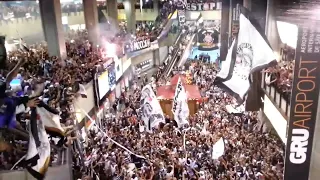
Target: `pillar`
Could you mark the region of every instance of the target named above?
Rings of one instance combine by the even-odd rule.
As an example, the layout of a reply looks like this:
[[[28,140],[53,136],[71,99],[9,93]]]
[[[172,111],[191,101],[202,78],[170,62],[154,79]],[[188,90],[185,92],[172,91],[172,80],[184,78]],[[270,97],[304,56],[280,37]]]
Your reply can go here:
[[[159,67],[160,65],[160,58],[159,49],[155,49],[157,50],[153,50],[153,55],[154,67]]]
[[[107,11],[108,17],[109,17],[114,21],[117,23],[118,23],[118,13],[117,0],[106,0],[107,6]]]
[[[43,0],[39,1],[39,6],[41,14],[42,25],[46,42],[47,42],[48,51],[50,56],[55,56],[63,58],[66,58],[66,48],[63,29],[61,12],[61,8],[60,1],[58,0]]]
[[[229,17],[230,1],[232,0],[226,0],[222,1],[221,19],[220,39],[220,58],[221,60],[225,60],[228,50],[229,32]]]
[[[244,0],[243,2],[243,6],[250,10],[251,10],[252,6],[252,1],[250,0]]]
[[[158,15],[159,13],[159,0],[153,0],[153,9]]]
[[[135,5],[135,1],[137,0],[127,0],[123,2],[125,10],[126,19],[127,23],[127,29],[129,33],[134,34],[135,34],[136,28],[136,22]]]
[[[91,42],[96,45],[97,44],[99,44],[99,27],[98,18],[97,5],[97,1],[95,0],[83,0],[83,5],[85,22],[86,28],[88,32],[89,40]]]

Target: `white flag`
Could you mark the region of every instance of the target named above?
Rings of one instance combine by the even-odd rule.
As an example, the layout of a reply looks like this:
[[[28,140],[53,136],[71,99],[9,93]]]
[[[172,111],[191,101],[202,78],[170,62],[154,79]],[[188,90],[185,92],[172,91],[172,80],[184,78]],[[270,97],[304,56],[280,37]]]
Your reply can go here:
[[[26,164],[27,169],[30,174],[37,179],[44,179],[46,173],[48,169],[50,161],[50,152],[51,154],[50,143],[43,123],[41,120],[37,120],[32,114],[33,118],[34,119],[31,119],[34,123],[31,122],[29,125],[29,142],[28,151],[25,158]],[[34,136],[35,135],[37,136],[36,140]],[[39,141],[37,146],[37,141]],[[35,111],[37,110],[32,110]]]
[[[65,131],[62,127],[60,122],[60,118],[59,114],[55,114],[47,109],[43,107],[39,107],[39,106],[35,109],[37,109],[37,113],[39,117],[39,118],[42,122],[49,134],[55,136],[65,136]]]
[[[239,106],[233,105],[226,105],[226,109],[228,113],[232,113],[236,114],[239,113],[243,113],[245,110],[245,108],[243,104]]]
[[[180,77],[179,76],[178,82],[176,86],[175,94],[173,103],[172,107],[172,111],[174,115],[174,118],[177,123],[179,128],[181,127],[185,124],[189,124],[189,123],[187,119],[189,115],[189,110],[187,96],[185,89],[181,81]]]
[[[235,98],[243,102],[248,91],[250,87],[250,82],[249,80],[250,76],[253,72],[257,72],[271,65],[271,63],[276,63],[276,57],[264,34],[256,21],[250,16],[252,16],[249,11],[242,7],[241,10],[239,20],[240,26],[238,35],[234,43],[228,52],[227,58],[224,66],[222,65],[221,73],[218,73],[217,77],[220,81],[221,85],[226,88],[228,92],[232,93]],[[231,66],[226,66],[229,64]]]
[[[80,94],[82,98],[87,98],[87,92],[85,86],[83,84],[79,84],[79,89],[78,93]]]
[[[152,128],[157,127],[162,121],[164,124],[165,120],[160,104],[157,99],[155,94],[152,89],[152,88],[149,84],[144,87],[143,88],[141,92],[141,102],[140,100],[141,109],[140,107],[141,117],[145,124],[146,131],[148,132],[152,132]]]
[[[225,147],[224,140],[222,137],[213,145],[212,150],[212,159],[217,159],[223,155],[225,150]]]
[[[228,51],[228,53],[226,57],[225,61],[222,61],[221,68],[221,69],[217,75],[217,77],[221,78],[223,80],[227,79],[229,75],[232,75],[232,72],[230,72],[232,59],[232,52],[234,48],[235,44],[235,40],[234,40],[231,45]]]

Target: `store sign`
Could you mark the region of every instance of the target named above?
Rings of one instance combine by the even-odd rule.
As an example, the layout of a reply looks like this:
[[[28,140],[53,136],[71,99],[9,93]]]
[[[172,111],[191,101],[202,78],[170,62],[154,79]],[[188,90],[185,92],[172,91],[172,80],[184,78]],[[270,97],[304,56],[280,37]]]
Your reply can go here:
[[[191,1],[187,1],[186,9],[189,11],[208,11],[217,10],[221,10],[221,6],[222,6],[221,2],[219,2],[216,0],[214,0],[210,1],[210,0],[205,2],[199,1],[195,1],[189,0]]]
[[[148,39],[138,40],[133,41],[131,44],[131,51],[136,51],[140,50],[145,49],[151,46],[151,43],[149,37]]]
[[[214,50],[220,48],[218,47],[219,39],[219,32],[215,30],[209,30],[203,29],[198,32],[198,36],[199,50]]]
[[[284,180],[308,180],[310,168],[315,126],[317,118],[319,92],[320,72],[320,31],[316,25],[312,28],[301,28],[299,29],[294,72],[294,78],[292,90],[291,107],[288,132],[285,164],[285,173]]]

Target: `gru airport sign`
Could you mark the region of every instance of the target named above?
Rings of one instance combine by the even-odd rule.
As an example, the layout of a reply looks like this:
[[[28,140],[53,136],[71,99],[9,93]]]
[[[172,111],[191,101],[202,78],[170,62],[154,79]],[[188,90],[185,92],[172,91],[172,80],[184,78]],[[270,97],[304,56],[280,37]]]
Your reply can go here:
[[[308,180],[313,146],[313,141],[315,132],[315,126],[317,118],[320,75],[320,31],[316,25],[312,28],[299,28],[298,39],[296,51],[296,56],[294,72],[294,78],[291,99],[291,110],[288,131],[285,166],[285,173],[284,180]]]

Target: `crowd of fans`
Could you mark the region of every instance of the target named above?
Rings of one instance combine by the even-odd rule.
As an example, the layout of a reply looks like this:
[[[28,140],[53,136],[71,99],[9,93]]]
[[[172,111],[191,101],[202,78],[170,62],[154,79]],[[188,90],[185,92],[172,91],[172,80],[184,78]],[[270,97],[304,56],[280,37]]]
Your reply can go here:
[[[295,50],[291,48],[286,45],[285,44],[281,51],[281,57],[280,61],[276,67],[274,67],[270,68],[265,71],[265,81],[266,85],[274,87],[278,92],[282,94],[285,99],[289,102],[290,102],[292,86],[293,78],[294,61],[295,55]]]
[[[160,124],[151,134],[146,132],[144,123],[139,118],[140,91],[144,84],[151,83],[160,86],[169,83],[167,78],[162,78],[161,69],[149,79],[145,76],[136,79],[132,91],[124,91],[120,97],[110,108],[105,117],[102,128],[91,128],[85,151],[85,160],[88,176],[94,179],[199,179],[205,180],[226,179],[282,179],[284,164],[284,146],[279,138],[263,130],[263,124],[258,120],[256,112],[230,113],[226,110],[226,105],[232,103],[232,98],[225,92],[213,84],[218,69],[216,65],[195,61],[185,63],[183,72],[192,74],[192,83],[197,84],[202,94],[206,100],[200,102],[200,107],[197,113],[189,117],[189,130],[182,131],[178,129],[175,121],[167,114],[165,124]],[[216,160],[211,159],[212,146],[220,137],[224,137],[225,149],[224,155]],[[131,153],[112,142],[109,138],[121,144],[135,154]],[[185,150],[183,143],[183,134],[185,134]],[[84,171],[75,174],[82,176]],[[110,137],[106,138],[105,133]],[[139,155],[144,156],[142,159]]]
[[[85,84],[93,80],[94,74],[104,61],[103,56],[105,49],[93,46],[88,40],[86,31],[75,31],[67,36],[71,39],[66,43],[67,53],[67,59],[62,59],[55,57],[49,57],[47,47],[43,44],[37,44],[28,46],[29,52],[23,51],[18,48],[7,53],[6,69],[1,70],[0,78],[3,81],[11,69],[18,63],[22,61],[24,62],[20,68],[14,83],[10,83],[11,89],[10,95],[19,97],[24,96],[29,96],[35,93],[41,84],[44,86],[40,98],[43,102],[51,107],[56,109],[60,112],[61,122],[65,128],[72,126],[75,118],[72,109],[72,103],[76,96],[81,84]],[[28,112],[19,112],[17,115],[17,128],[18,134],[14,133],[9,130],[1,129],[1,134],[7,136],[2,136],[0,142],[1,156],[0,160],[1,164],[1,170],[7,170],[11,168],[15,162],[25,154],[28,145],[27,126],[30,116]]]

